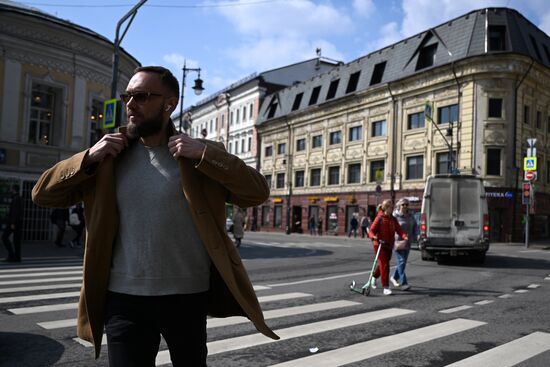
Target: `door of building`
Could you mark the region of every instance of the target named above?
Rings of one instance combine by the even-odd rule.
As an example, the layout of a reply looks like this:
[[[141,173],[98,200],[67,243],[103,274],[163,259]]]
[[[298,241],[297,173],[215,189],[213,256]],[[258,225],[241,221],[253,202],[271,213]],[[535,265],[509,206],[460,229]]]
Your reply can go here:
[[[292,209],[292,232],[297,233],[303,233],[302,222],[302,207],[300,206],[293,206]]]

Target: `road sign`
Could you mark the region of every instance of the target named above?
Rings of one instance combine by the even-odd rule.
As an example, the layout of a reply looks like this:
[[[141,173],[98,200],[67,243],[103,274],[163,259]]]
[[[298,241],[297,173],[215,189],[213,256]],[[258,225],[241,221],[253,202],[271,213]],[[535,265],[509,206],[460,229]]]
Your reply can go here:
[[[110,129],[116,127],[117,121],[117,99],[109,99],[104,102],[104,111],[103,115],[104,117],[102,127],[104,129]]]
[[[524,171],[536,171],[537,169],[537,157],[524,157]]]
[[[536,143],[537,139],[535,138],[531,138],[527,139],[527,141],[530,147],[534,147]]]
[[[430,101],[426,101],[425,103],[424,110],[424,115],[428,120],[432,120],[433,109],[433,105]]]
[[[536,147],[531,147],[527,148],[527,156],[530,157],[535,157],[537,155],[537,151]]]
[[[534,180],[536,177],[537,176],[536,171],[525,171],[525,180],[530,181]]]

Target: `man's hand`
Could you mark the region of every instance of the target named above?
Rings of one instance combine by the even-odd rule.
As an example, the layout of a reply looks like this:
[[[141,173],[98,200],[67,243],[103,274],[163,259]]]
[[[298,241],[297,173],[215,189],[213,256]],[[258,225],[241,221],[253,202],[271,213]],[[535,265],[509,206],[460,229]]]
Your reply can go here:
[[[92,146],[88,152],[87,163],[95,163],[100,162],[108,155],[115,157],[125,148],[128,146],[128,139],[124,134],[120,133],[105,134],[94,146]]]
[[[175,158],[182,157],[193,159],[200,159],[203,153],[206,146],[205,144],[196,139],[191,138],[188,134],[182,133],[183,134],[171,136],[169,139],[168,146],[171,153]]]

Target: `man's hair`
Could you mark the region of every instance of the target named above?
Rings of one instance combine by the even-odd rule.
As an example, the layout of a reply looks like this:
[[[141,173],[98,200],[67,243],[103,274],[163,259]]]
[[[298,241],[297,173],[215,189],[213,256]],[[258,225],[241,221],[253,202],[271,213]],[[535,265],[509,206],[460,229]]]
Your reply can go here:
[[[143,66],[135,69],[134,74],[141,72],[150,72],[158,74],[160,78],[162,83],[169,91],[173,93],[175,97],[179,96],[179,82],[169,70],[163,67],[159,66]]]

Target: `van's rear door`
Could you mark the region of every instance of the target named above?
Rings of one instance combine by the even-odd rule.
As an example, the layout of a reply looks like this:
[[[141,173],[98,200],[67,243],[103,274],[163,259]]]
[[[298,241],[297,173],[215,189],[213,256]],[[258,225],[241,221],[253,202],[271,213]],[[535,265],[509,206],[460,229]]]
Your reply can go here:
[[[479,243],[482,234],[483,218],[481,207],[481,201],[482,183],[479,179],[471,178],[456,179],[457,189],[457,210],[455,216],[454,224],[456,233],[455,242],[458,246],[465,246]]]
[[[453,217],[452,213],[455,206],[453,198],[453,185],[452,180],[445,178],[441,179],[437,179],[431,180],[429,189],[430,197],[429,201],[428,236],[432,245],[437,246],[448,246],[454,244],[454,238]]]

